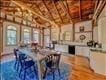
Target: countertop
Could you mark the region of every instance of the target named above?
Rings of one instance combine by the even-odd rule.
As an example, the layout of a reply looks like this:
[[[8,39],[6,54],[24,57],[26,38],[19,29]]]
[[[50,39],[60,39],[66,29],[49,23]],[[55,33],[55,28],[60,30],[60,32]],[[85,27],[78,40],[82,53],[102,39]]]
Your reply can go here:
[[[95,51],[99,52],[104,53],[106,54],[106,51],[101,48],[91,48],[91,51]]]
[[[61,42],[58,42],[57,45],[66,45],[79,46],[88,47],[86,43],[73,42],[63,42],[65,43]]]

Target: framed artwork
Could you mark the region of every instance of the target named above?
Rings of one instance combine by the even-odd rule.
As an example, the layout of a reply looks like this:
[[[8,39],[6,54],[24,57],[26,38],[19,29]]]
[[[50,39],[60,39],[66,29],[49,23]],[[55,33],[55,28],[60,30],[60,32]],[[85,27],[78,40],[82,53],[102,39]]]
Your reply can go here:
[[[85,35],[81,35],[79,36],[80,40],[82,40],[86,39],[86,36]]]
[[[80,26],[79,29],[80,32],[84,32],[84,26]]]

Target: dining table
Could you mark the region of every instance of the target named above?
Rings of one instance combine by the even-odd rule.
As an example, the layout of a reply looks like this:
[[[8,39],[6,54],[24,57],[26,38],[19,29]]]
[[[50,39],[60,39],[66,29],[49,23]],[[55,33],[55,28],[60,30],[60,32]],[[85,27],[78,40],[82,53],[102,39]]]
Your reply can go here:
[[[41,60],[43,60],[47,55],[51,54],[56,53],[56,51],[47,49],[42,49],[38,51],[37,52],[32,50],[32,48],[23,48],[21,49],[20,47],[19,52],[28,56],[34,61],[37,62],[38,72],[38,76],[39,80],[42,80],[42,75],[41,71],[42,73],[41,68]]]

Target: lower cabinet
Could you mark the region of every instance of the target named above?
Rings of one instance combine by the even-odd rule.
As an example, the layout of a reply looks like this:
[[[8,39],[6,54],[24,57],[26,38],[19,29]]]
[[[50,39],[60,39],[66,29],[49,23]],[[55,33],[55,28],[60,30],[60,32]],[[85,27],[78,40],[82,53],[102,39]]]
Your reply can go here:
[[[55,44],[55,50],[58,51],[68,53],[74,55],[78,55],[82,56],[87,57],[89,58],[90,50],[90,48],[86,46],[81,46],[73,45],[69,45],[59,44]]]
[[[89,58],[90,50],[90,48],[86,46],[76,46],[75,49],[75,54],[78,55],[82,56],[87,57]]]
[[[99,51],[91,51],[90,56],[90,66],[94,71],[96,73],[101,74],[106,76],[106,53],[103,53]]]

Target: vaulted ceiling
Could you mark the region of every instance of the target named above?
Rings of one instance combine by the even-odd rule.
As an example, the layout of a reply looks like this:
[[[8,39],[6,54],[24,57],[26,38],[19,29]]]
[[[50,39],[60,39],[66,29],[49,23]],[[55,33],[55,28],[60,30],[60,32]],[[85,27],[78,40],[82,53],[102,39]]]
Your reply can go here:
[[[22,18],[24,20],[32,21],[42,25],[46,25],[53,24],[60,25],[72,23],[76,23],[78,22],[92,19],[93,14],[95,9],[96,4],[97,6],[97,1],[95,0],[1,0],[0,3],[0,8],[1,12],[5,13],[7,15],[13,15],[11,16]]]

